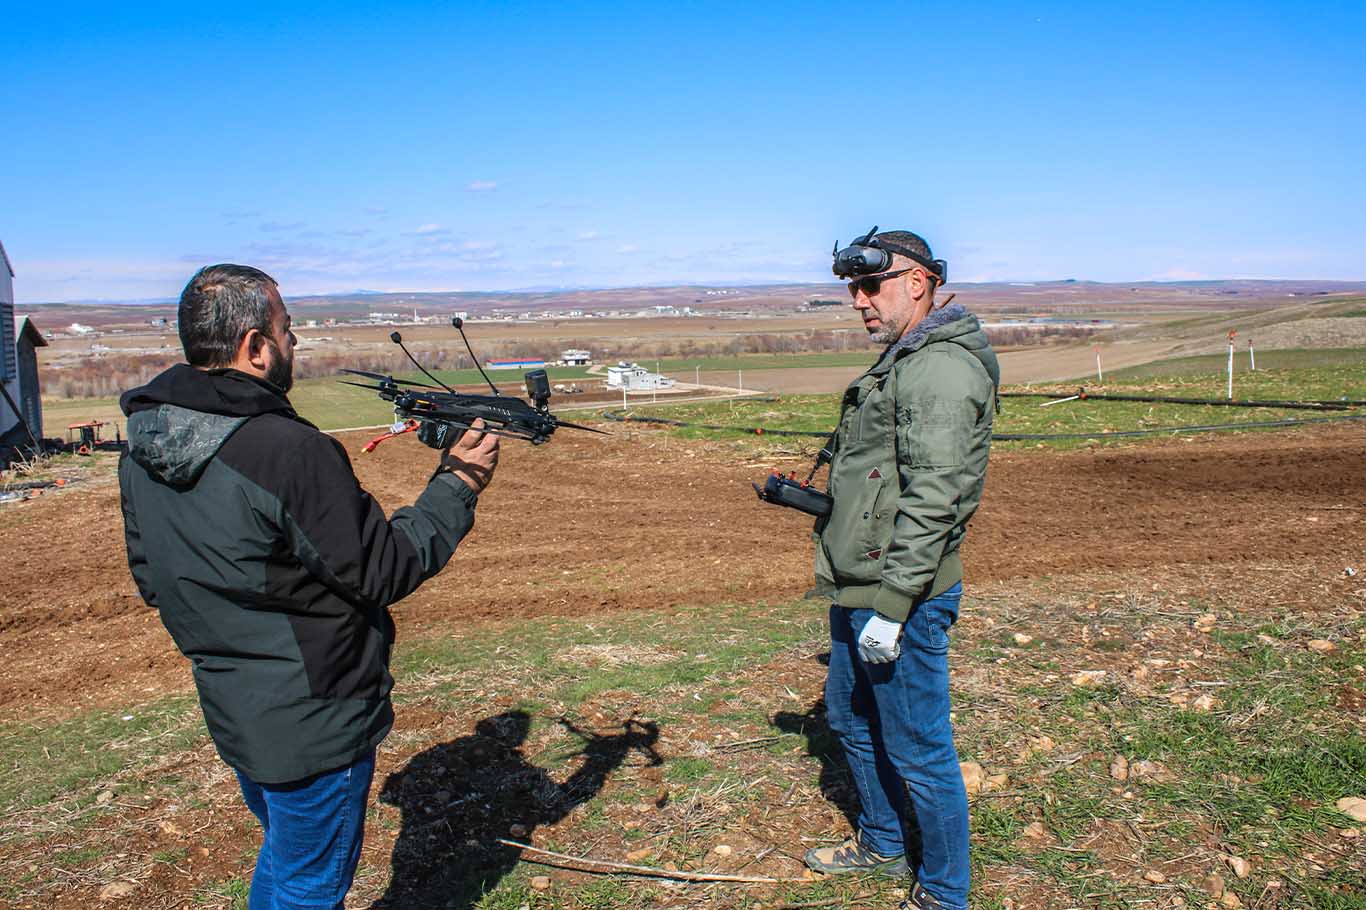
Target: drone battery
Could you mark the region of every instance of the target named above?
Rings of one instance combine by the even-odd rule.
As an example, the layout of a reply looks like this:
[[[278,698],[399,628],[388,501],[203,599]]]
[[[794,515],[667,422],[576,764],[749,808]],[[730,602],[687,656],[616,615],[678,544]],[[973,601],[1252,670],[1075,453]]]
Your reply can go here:
[[[442,450],[453,444],[463,431],[448,424],[435,421],[423,421],[416,432],[420,441],[432,448]]]
[[[829,495],[791,479],[772,473],[767,479],[763,488],[753,485],[758,496],[762,501],[795,509],[817,517],[826,517],[831,513],[833,501]]]

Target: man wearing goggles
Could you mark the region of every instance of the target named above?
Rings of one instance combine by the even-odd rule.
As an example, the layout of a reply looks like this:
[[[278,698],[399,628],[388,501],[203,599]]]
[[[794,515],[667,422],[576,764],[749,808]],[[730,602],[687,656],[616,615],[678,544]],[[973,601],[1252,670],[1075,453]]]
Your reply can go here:
[[[947,267],[918,235],[900,230],[878,234],[876,228],[834,253],[834,274],[849,280],[849,293],[871,339],[886,346],[875,364],[847,388],[831,449],[829,492],[833,502],[830,514],[817,520],[817,591],[830,599],[831,655],[825,693],[828,721],[844,750],[862,806],[854,835],[840,845],[808,851],[805,859],[812,869],[829,874],[861,871],[914,876],[905,910],[966,910],[969,883],[968,806],[949,718],[948,631],[957,618],[963,571],[957,550],[983,490],[999,374],[996,358],[976,318],[948,300],[937,304],[934,293],[947,280]],[[915,871],[908,868],[904,821],[910,809],[920,833],[921,862]]]

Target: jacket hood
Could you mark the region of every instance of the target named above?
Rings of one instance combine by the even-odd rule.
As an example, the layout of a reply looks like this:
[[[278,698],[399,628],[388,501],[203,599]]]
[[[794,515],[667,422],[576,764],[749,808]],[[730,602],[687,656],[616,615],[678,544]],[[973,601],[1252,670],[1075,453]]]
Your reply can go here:
[[[203,371],[183,363],[164,371],[145,386],[125,392],[119,403],[127,417],[129,455],[153,476],[176,487],[194,483],[217,451],[242,424],[252,417],[273,412],[298,420],[282,389],[233,369]]]
[[[999,364],[978,319],[959,304],[951,304],[933,310],[919,323],[888,347],[875,370],[883,367],[890,369],[897,359],[910,354],[931,343],[948,342],[958,345],[977,359],[988,373],[994,385],[999,386],[1000,379]]]

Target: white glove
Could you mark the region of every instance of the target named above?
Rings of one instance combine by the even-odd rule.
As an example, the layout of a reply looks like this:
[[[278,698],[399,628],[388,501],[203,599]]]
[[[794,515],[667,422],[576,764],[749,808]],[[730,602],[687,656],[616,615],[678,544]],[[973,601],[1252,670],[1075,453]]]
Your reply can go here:
[[[865,625],[859,635],[858,646],[860,656],[865,663],[886,663],[896,660],[900,653],[899,641],[902,630],[902,624],[886,619],[875,613]]]

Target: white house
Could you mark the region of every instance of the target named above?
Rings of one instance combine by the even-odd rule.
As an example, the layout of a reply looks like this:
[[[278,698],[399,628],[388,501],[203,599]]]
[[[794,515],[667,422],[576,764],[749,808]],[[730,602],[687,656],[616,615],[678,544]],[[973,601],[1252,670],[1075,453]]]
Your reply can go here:
[[[652,373],[635,363],[622,362],[608,369],[607,387],[630,390],[645,390],[671,388],[675,385],[675,380],[669,377]]]
[[[562,364],[572,366],[585,366],[592,364],[592,356],[590,351],[578,349],[567,349],[561,352],[560,358]]]

